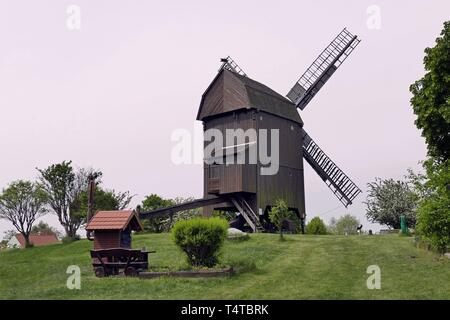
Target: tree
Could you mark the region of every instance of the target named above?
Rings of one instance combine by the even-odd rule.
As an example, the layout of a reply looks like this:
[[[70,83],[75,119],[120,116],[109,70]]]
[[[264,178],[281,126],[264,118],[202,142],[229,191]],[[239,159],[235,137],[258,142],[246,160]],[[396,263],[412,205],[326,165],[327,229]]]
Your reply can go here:
[[[169,218],[167,222],[166,229],[167,230],[171,230],[174,225],[177,221],[187,220],[192,219],[192,218],[201,216],[201,212],[199,208],[195,208],[193,209],[185,210],[174,213],[172,218]],[[184,203],[193,201],[196,198],[192,197],[186,197],[188,198],[181,197],[177,197],[172,200],[171,199],[172,205],[182,204]]]
[[[443,253],[450,244],[450,21],[445,21],[444,27],[433,48],[425,48],[424,64],[426,72],[422,78],[410,86],[410,90],[413,95],[411,104],[417,117],[415,124],[421,130],[426,142],[428,150],[428,158],[423,164],[426,175],[411,175],[416,188],[419,192],[419,203],[417,211],[417,232],[420,237],[431,244]]]
[[[201,215],[200,208],[195,208],[186,210],[175,212],[170,216],[161,216],[149,218],[145,219],[143,223],[144,229],[148,231],[157,233],[162,232],[166,232],[172,229],[176,222],[184,220],[188,220],[192,218],[197,217]],[[161,208],[163,208],[180,204],[193,201],[196,198],[192,197],[183,198],[185,197],[177,197],[174,199],[165,199],[155,194],[151,194],[145,198],[140,207],[139,210],[150,211]]]
[[[410,92],[414,95],[411,99],[411,103],[414,112],[417,117],[415,123],[418,128],[422,130],[422,134],[425,138],[428,149],[428,155],[440,163],[450,158],[450,21],[446,21],[440,36],[436,40],[436,45],[432,48],[425,48],[425,56],[423,61],[426,72],[422,78],[410,86]]]
[[[5,219],[10,221],[19,233],[21,233],[25,239],[26,247],[30,246],[30,242],[29,238],[34,222],[40,217],[47,213],[46,205],[47,201],[47,196],[42,188],[39,184],[27,181],[20,180],[11,183],[2,193],[0,196],[0,219]]]
[[[37,169],[40,174],[40,180],[49,200],[50,207],[57,216],[60,223],[64,228],[67,237],[75,239],[77,230],[85,221],[85,217],[80,210],[80,202],[78,200],[81,193],[86,191],[88,186],[88,178],[90,174],[96,177],[101,177],[101,172],[90,169],[82,169],[75,171],[72,166],[70,161],[64,161],[61,163],[51,165],[45,169]],[[100,183],[99,179],[96,183]]]
[[[151,211],[156,209],[168,207],[173,205],[174,201],[170,199],[165,199],[156,194],[150,194],[144,199],[140,208],[141,211]],[[156,216],[158,217],[154,217],[148,218],[143,221],[143,228],[147,231],[158,233],[163,232],[168,230],[167,227],[168,217]]]
[[[440,165],[433,161],[426,161],[424,165],[427,172],[426,179],[422,175],[422,179],[416,180],[422,190],[427,190],[423,192],[424,196],[419,203],[417,214],[417,231],[418,235],[428,242],[442,253],[450,246],[450,160],[448,160]]]
[[[145,211],[149,211],[161,208],[167,207],[173,205],[173,201],[170,199],[165,199],[156,194],[149,194],[142,202],[142,209]]]
[[[314,217],[308,224],[306,227],[306,230],[308,234],[320,235],[324,235],[327,234],[327,229],[323,221],[318,217]]]
[[[104,190],[98,185],[95,186],[94,195],[93,212],[100,210],[122,210],[126,209],[129,205],[131,201],[134,196],[128,191],[124,192],[117,192],[114,190]],[[73,207],[81,217],[87,218],[88,204],[88,190],[83,190],[74,201]]]
[[[46,223],[42,221],[40,221],[37,225],[33,226],[31,230],[31,234],[48,235],[54,235],[59,238],[60,236],[60,232],[56,229],[50,226]]]
[[[355,217],[349,214],[345,214],[347,215],[342,216],[338,219],[332,218],[330,222],[330,229],[333,233],[341,235],[348,235],[357,234],[357,229],[360,225],[360,221]]]
[[[405,215],[408,227],[414,227],[416,220],[417,196],[408,182],[391,179],[384,180],[377,178],[374,182],[368,183],[368,194],[366,202],[366,216],[369,221],[379,223],[398,230],[400,227],[400,216]]]
[[[285,201],[281,199],[277,199],[276,202],[275,206],[270,209],[269,214],[269,218],[270,220],[277,228],[279,230],[280,240],[284,240],[283,233],[283,223],[288,220],[297,220],[297,217],[294,211],[289,210]]]

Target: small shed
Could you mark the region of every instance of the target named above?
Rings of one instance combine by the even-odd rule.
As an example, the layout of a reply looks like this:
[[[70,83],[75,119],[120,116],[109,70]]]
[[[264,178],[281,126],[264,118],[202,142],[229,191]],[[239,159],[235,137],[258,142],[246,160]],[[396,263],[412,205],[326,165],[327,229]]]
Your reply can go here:
[[[120,248],[131,249],[131,231],[141,231],[143,228],[138,218],[137,213],[133,210],[122,210],[120,211],[98,211],[86,226],[86,231],[94,231],[94,250],[98,250],[116,248]]]

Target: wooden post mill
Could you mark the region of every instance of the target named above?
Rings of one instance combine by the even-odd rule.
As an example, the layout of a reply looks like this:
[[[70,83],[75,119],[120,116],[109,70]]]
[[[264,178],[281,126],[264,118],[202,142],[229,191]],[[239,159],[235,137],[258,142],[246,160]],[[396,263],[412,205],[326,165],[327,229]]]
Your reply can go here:
[[[236,161],[225,161],[230,157],[236,160],[237,153],[242,152],[248,160],[250,148],[258,150],[265,147],[270,155],[275,149],[273,145],[264,146],[250,136],[244,136],[245,140],[227,142],[223,149],[227,152],[204,159],[204,197],[196,200],[171,207],[140,213],[141,218],[163,215],[172,215],[178,211],[202,207],[205,215],[211,215],[213,210],[223,210],[236,212],[237,218],[230,224],[241,229],[245,226],[255,233],[272,229],[267,213],[278,199],[284,199],[291,210],[295,211],[304,226],[305,214],[304,158],[346,208],[361,191],[353,182],[325,153],[306,132],[298,109],[303,110],[359,43],[359,39],[344,28],[319,55],[302,75],[285,97],[267,86],[252,79],[229,57],[222,59],[222,65],[218,73],[202,96],[196,120],[203,121],[205,134],[213,128],[225,137],[228,129],[247,131],[253,128],[257,133],[264,129],[269,133],[274,129],[278,130],[279,140],[277,165],[278,169],[276,174],[267,175],[261,174],[266,165],[260,161],[240,163]],[[215,161],[218,157],[228,158],[223,161]]]

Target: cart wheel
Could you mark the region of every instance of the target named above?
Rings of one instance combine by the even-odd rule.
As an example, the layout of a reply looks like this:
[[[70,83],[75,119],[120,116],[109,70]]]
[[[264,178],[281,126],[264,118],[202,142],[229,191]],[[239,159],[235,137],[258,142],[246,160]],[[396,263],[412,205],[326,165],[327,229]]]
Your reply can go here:
[[[137,270],[133,267],[127,267],[124,272],[126,276],[134,277],[138,275],[138,274]]]
[[[95,269],[95,273],[96,277],[97,277],[101,278],[105,276],[105,271],[103,267],[96,267]]]

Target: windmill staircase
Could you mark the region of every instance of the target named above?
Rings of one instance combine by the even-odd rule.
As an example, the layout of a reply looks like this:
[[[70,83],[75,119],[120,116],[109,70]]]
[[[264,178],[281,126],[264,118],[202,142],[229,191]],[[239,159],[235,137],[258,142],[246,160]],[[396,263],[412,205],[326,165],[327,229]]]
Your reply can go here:
[[[243,196],[239,195],[234,195],[230,197],[220,196],[211,196],[207,198],[198,199],[169,207],[157,209],[146,212],[139,212],[139,216],[141,219],[161,216],[167,216],[172,217],[173,214],[177,212],[220,203],[228,202],[235,206],[239,213],[244,219],[254,232],[263,232],[265,229],[261,223],[258,215],[253,210]]]
[[[361,191],[351,179],[334,163],[312,139],[304,130],[303,133],[303,156],[341,202],[346,207],[351,204],[354,199]]]
[[[239,196],[231,196],[230,200],[254,232],[262,232],[265,230],[261,223],[258,215],[253,211],[251,207],[243,197]]]

